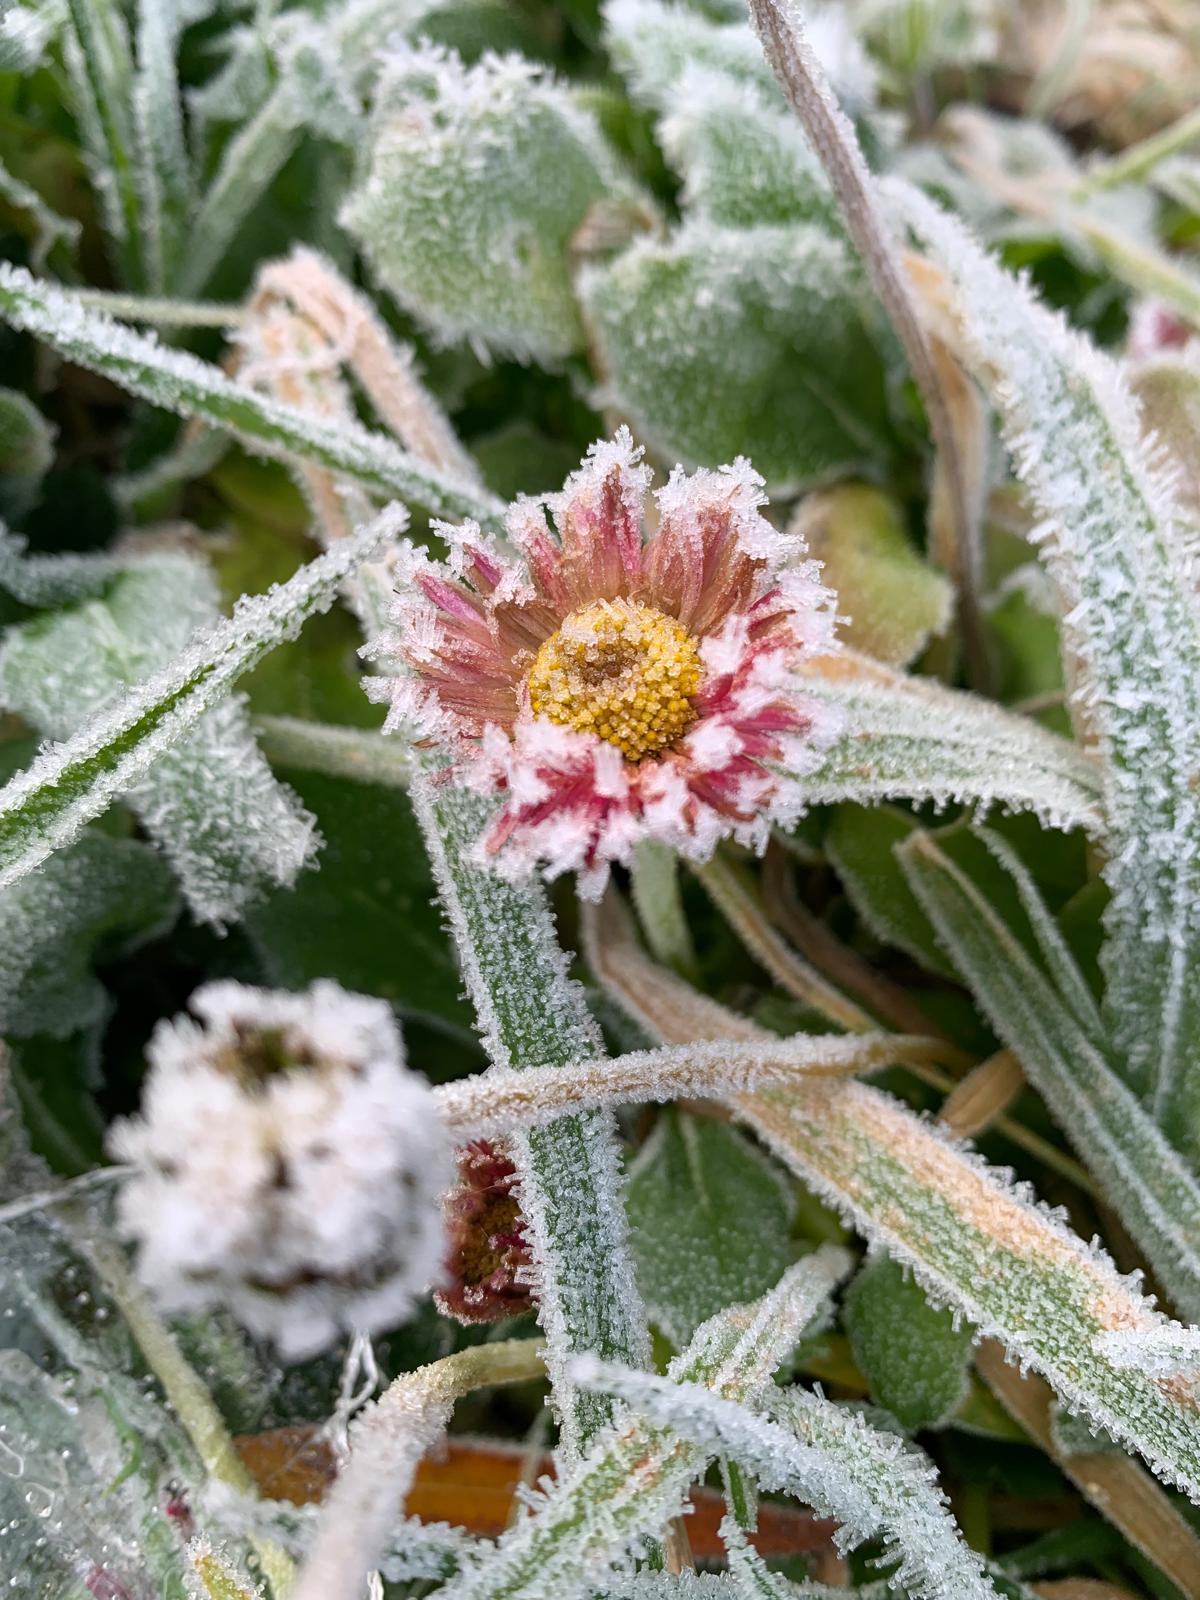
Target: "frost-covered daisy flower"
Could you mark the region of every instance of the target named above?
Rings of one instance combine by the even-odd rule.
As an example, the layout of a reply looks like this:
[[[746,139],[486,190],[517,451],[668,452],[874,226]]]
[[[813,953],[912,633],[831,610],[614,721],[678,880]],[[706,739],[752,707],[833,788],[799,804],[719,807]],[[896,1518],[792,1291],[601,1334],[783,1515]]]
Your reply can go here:
[[[613,440],[596,444],[558,496],[519,499],[509,510],[506,529],[521,558],[509,557],[473,523],[436,529],[451,545],[448,566],[409,550],[391,628],[367,653],[409,671],[371,680],[371,692],[392,702],[388,727],[405,725],[451,751],[459,780],[503,800],[477,851],[507,877],[520,877],[540,864],[549,876],[576,869],[583,895],[598,895],[613,861],[628,862],[639,840],[660,839],[691,858],[705,860],[725,835],[761,849],[773,823],[791,823],[803,809],[802,778],[836,731],[829,713],[803,694],[792,671],[801,657],[832,646],[833,606],[798,538],[779,533],[762,515],[762,481],[745,460],[688,475],[678,468],[657,495],[658,528],[644,543],[641,518],[651,475],[624,427]]]
[[[286,1360],[305,1359],[330,1345],[341,1331],[378,1331],[402,1321],[438,1272],[446,1244],[439,1200],[454,1174],[450,1146],[428,1084],[405,1066],[402,1041],[389,1005],[320,981],[304,994],[276,993],[218,981],[194,992],[188,1015],[158,1024],[148,1048],[149,1065],[141,1116],[116,1124],[109,1140],[113,1155],[135,1167],[117,1202],[119,1223],[138,1244],[138,1275],[166,1308],[183,1311],[224,1304],[248,1329],[273,1339]]]

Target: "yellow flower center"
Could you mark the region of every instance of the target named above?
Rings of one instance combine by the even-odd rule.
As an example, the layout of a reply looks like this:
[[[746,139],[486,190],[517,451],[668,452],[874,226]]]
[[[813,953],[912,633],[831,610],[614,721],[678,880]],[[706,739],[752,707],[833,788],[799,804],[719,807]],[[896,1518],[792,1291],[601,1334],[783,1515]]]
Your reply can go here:
[[[628,760],[635,762],[674,743],[694,721],[693,699],[703,675],[697,643],[679,621],[643,603],[617,599],[598,602],[568,616],[558,631],[542,643],[528,676],[533,713],[577,730],[594,733],[619,748]]]

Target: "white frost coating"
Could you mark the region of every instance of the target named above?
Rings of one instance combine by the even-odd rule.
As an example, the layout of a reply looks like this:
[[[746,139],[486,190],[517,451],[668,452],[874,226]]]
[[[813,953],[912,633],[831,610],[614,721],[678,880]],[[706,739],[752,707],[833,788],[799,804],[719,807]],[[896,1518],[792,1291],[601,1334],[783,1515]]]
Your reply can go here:
[[[837,1076],[874,1071],[921,1051],[925,1041],[890,1034],[802,1035],[786,1040],[755,1042],[714,1042],[627,1053],[618,1057],[576,1062],[566,1067],[540,1066],[532,1079],[527,1071],[496,1070],[435,1088],[434,1093],[441,1112],[457,1140],[497,1136],[552,1120],[565,1112],[606,1106],[722,1096],[730,1092],[794,1081],[799,1075]]]
[[[1149,1330],[1121,1330],[1100,1335],[1097,1340],[1097,1348],[1118,1368],[1130,1367],[1151,1375],[1167,1378],[1183,1375],[1194,1382],[1200,1365],[1200,1328],[1169,1322]]]
[[[143,334],[81,304],[77,297],[6,263],[0,263],[0,317],[41,339],[72,361],[106,376],[132,394],[185,417],[198,416],[238,436],[252,450],[288,461],[298,456],[350,477],[382,496],[407,498],[438,516],[472,516],[486,523],[499,520],[504,507],[486,492],[461,483],[411,455],[387,438],[352,421],[334,425],[261,395],[230,379],[217,367],[184,352],[163,346],[153,335]]]
[[[1176,525],[1175,484],[1162,456],[1142,438],[1139,410],[1119,367],[1037,302],[1025,285],[1002,269],[957,222],[908,185],[893,180],[886,189],[893,204],[947,276],[968,357],[1000,411],[1007,443],[1042,521],[1037,537],[1059,593],[1067,645],[1076,667],[1075,696],[1103,757],[1106,828],[1111,847],[1105,875],[1114,895],[1106,919],[1107,1016],[1134,1088],[1148,1097],[1167,1134],[1194,1152],[1200,1139],[1200,790],[1200,617],[1193,602],[1198,576]]]
[[[275,993],[219,981],[196,990],[188,1004],[199,1022],[185,1016],[158,1024],[150,1042],[142,1115],[113,1125],[109,1147],[135,1169],[117,1201],[120,1227],[138,1242],[138,1275],[159,1301],[173,1311],[226,1305],[250,1330],[273,1339],[285,1360],[306,1359],[327,1347],[341,1331],[379,1332],[402,1322],[437,1271],[444,1246],[439,1197],[451,1179],[450,1146],[426,1081],[406,1068],[402,1040],[387,1002],[350,994],[324,980],[302,994]]]
[[[744,21],[716,22],[690,6],[654,0],[610,0],[604,8],[606,44],[617,68],[627,77],[632,97],[657,110],[667,110],[682,74],[693,63],[736,81],[756,85],[765,91],[769,102],[783,103],[754,33]],[[807,8],[806,26],[811,46],[841,101],[859,110],[875,100],[876,86],[874,67],[851,27],[843,4],[833,3]]]
[[[101,814],[114,798],[141,783],[151,766],[226,698],[235,681],[278,644],[295,636],[307,617],[329,608],[341,582],[385,541],[395,538],[407,523],[403,507],[386,508],[369,526],[262,595],[240,599],[231,618],[197,637],[170,662],[62,742],[48,746],[0,791],[0,888],[18,880],[71,840],[86,822]],[[156,827],[170,826],[171,818],[154,802]],[[215,725],[227,734],[229,717],[241,713],[236,704]]]
[[[550,1487],[532,1515],[502,1537],[486,1561],[460,1575],[439,1592],[442,1600],[486,1600],[502,1593],[506,1600],[568,1600],[591,1591],[623,1551],[631,1552],[682,1509],[689,1484],[705,1467],[704,1451],[635,1418],[622,1417],[597,1437],[584,1458]],[[675,1379],[707,1384],[721,1397],[757,1406],[771,1387],[772,1375],[811,1321],[825,1309],[830,1293],[849,1269],[850,1259],[845,1251],[827,1246],[790,1269],[774,1290],[751,1306],[728,1309],[704,1324],[668,1369]],[[586,1381],[595,1358],[588,1354],[572,1362],[573,1381]]]
[[[607,1404],[576,1394],[566,1375],[567,1357],[580,1349],[620,1350],[629,1362],[649,1361],[648,1333],[628,1247],[615,1124],[609,1111],[596,1110],[559,1118],[548,1126],[515,1134],[509,1151],[519,1175],[519,1195],[534,1267],[539,1320],[547,1339],[546,1363],[561,1424],[560,1448],[569,1460],[608,1418]],[[471,864],[471,850],[488,815],[488,803],[424,772],[415,777],[410,793],[489,1057],[496,1068],[524,1069],[597,1058],[604,1044],[580,988],[568,975],[568,958],[558,941],[544,891],[535,881],[515,886]]]
[[[692,62],[685,67],[667,102],[670,109],[657,128],[664,152],[683,179],[682,202],[685,209],[701,213],[720,225],[749,227],[795,221],[818,221],[835,233],[841,232],[836,203],[824,172],[793,115],[764,87]]]
[[[292,882],[314,849],[314,823],[289,790],[277,782],[255,744],[242,702],[231,696],[209,710],[182,741],[162,755],[148,775],[128,790],[128,803],[171,862],[195,916],[223,928],[263,887]],[[105,596],[9,630],[0,651],[0,702],[19,712],[45,736],[64,741],[104,715],[182,651],[198,633],[221,619],[216,584],[204,563],[182,553],[162,553],[117,567]],[[74,576],[86,578],[77,560]]]
[[[850,672],[827,671],[823,665],[801,674],[806,692],[840,713],[846,731],[804,783],[814,803],[850,800],[865,803],[898,798],[1032,811],[1046,827],[1081,827],[1094,837],[1103,831],[1101,772],[1095,760],[1065,739],[981,697],[897,673],[873,661],[844,652]]]
[[[972,880],[920,833],[898,849],[911,888],[999,1037],[1017,1054],[1027,1075],[1082,1158],[1103,1185],[1104,1193],[1182,1312],[1200,1317],[1200,1183],[1110,1063],[1111,1049],[1100,1028],[1081,1024]],[[999,840],[987,839],[995,857],[1015,881],[1029,912],[1038,901],[1046,936],[1053,925],[1032,881]],[[1058,945],[1058,982],[1075,966],[1069,949]],[[1074,968],[1075,988],[1087,992],[1083,979]]]
[[[911,1269],[933,1302],[961,1313],[985,1335],[1001,1340],[1013,1358],[1043,1374],[1066,1404],[1145,1457],[1158,1474],[1200,1500],[1200,1406],[1133,1369],[1118,1369],[1094,1348],[1097,1334],[1118,1329],[1150,1330],[1166,1323],[1139,1291],[1138,1277],[1123,1277],[1097,1243],[1086,1244],[1026,1186],[876,1089],[845,1080],[729,1097],[730,1107],[778,1156],[869,1239]],[[585,920],[587,960],[608,991],[654,1037],[681,1042],[698,1038],[763,1038],[765,1032],[648,961],[614,917]]]
[[[845,1547],[880,1538],[885,1543],[885,1560],[898,1562],[895,1585],[920,1600],[996,1600],[980,1557],[963,1542],[929,1460],[900,1437],[872,1429],[862,1416],[796,1387],[768,1397],[769,1420],[694,1383],[681,1383],[596,1362],[577,1363],[576,1381],[612,1392],[662,1426],[680,1434],[711,1455],[729,1455],[751,1471],[763,1489],[787,1492],[843,1524],[835,1538]]]
[[[343,209],[341,221],[363,248],[380,283],[445,342],[468,337],[480,352],[495,350],[523,359],[558,360],[583,344],[583,332],[571,284],[573,240],[595,207],[604,207],[615,220],[649,212],[620,171],[593,117],[545,68],[515,55],[485,54],[477,64],[465,67],[456,54],[427,45],[394,50],[381,76],[360,182]]]

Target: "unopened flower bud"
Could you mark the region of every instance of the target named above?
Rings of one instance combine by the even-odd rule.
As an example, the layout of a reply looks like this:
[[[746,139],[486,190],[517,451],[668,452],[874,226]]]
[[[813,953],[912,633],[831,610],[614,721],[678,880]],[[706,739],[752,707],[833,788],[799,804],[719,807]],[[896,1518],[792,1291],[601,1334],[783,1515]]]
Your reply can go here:
[[[427,1082],[406,1067],[401,1037],[389,1006],[324,981],[302,994],[262,991],[226,981],[203,986],[191,998],[189,1016],[158,1024],[147,1051],[150,1063],[141,1116],[116,1125],[110,1141],[114,1155],[137,1168],[119,1198],[119,1223],[137,1243],[139,1275],[166,1309],[182,1311],[223,1304],[252,1331],[274,1340],[285,1359],[304,1359],[329,1346],[341,1331],[381,1331],[404,1319],[435,1274],[445,1246],[439,1199],[452,1173],[448,1141]]]
[[[478,1140],[458,1151],[459,1181],[444,1201],[450,1234],[445,1280],[434,1296],[439,1309],[462,1323],[489,1323],[520,1314],[533,1304],[526,1277],[529,1260],[524,1221],[516,1193],[517,1171],[503,1150],[488,1140]]]

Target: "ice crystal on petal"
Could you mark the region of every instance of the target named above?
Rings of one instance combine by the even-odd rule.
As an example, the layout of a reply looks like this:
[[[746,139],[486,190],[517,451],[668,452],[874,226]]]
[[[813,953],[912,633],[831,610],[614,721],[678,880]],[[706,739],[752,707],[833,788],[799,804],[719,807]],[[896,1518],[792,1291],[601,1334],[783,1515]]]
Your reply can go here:
[[[402,1321],[437,1270],[444,1242],[437,1199],[450,1177],[448,1144],[426,1082],[405,1067],[402,1042],[389,1007],[379,1000],[348,994],[332,982],[319,982],[304,994],[274,993],[221,981],[195,991],[188,1016],[159,1024],[148,1049],[150,1068],[141,1117],[117,1124],[111,1139],[113,1153],[137,1168],[118,1201],[121,1226],[138,1241],[138,1273],[165,1305],[178,1311],[224,1304],[249,1328],[274,1339],[286,1359],[301,1359],[326,1347],[341,1329],[374,1331]]]
[[[392,699],[390,726],[414,722],[418,732],[449,747],[463,783],[504,803],[476,845],[476,860],[515,880],[542,866],[549,877],[576,870],[584,895],[600,893],[612,862],[628,862],[639,840],[657,837],[693,859],[706,859],[724,836],[761,849],[773,823],[794,821],[805,802],[796,774],[811,766],[836,732],[836,720],[799,690],[792,669],[806,656],[832,647],[832,604],[798,538],[778,532],[762,517],[762,481],[743,458],[716,471],[676,472],[658,493],[658,530],[643,545],[642,510],[649,475],[626,429],[599,443],[558,495],[515,503],[507,527],[524,560],[511,563],[471,525],[450,531],[451,563],[445,568],[414,551],[405,559],[394,630],[371,645],[372,656],[405,664],[410,674],[378,680],[374,691]]]

